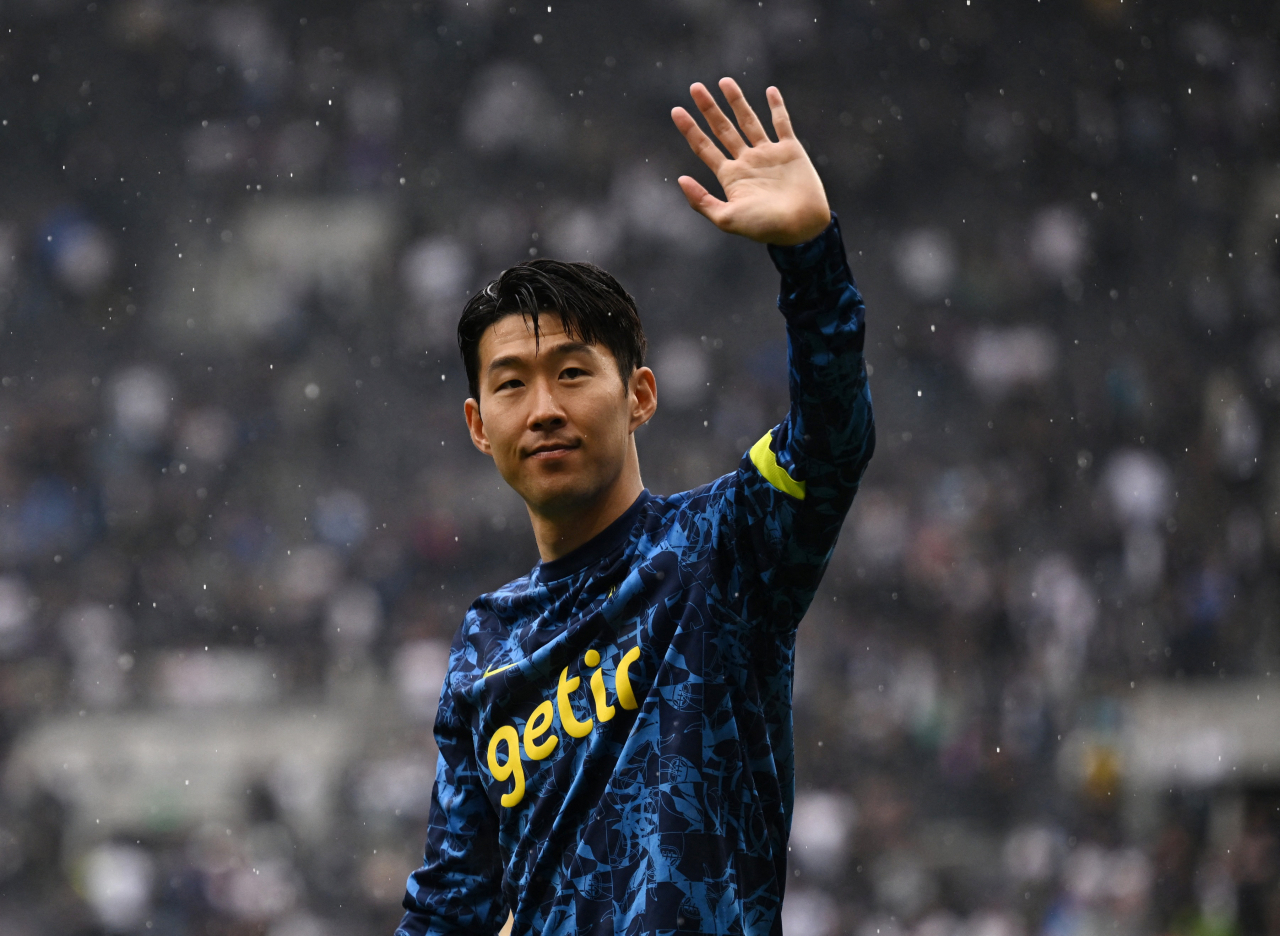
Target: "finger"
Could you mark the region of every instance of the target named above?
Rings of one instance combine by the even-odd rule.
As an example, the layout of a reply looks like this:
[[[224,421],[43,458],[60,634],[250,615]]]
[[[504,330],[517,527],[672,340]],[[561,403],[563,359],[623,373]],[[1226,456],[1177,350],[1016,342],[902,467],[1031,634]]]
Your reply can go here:
[[[765,129],[735,80],[726,76],[719,81],[719,86],[734,114],[743,134],[752,146],[771,142]]]
[[[692,84],[690,91],[694,101],[712,131],[728,151],[730,155],[735,158],[747,149],[748,145],[731,122],[722,111],[710,93],[701,82]]]
[[[671,113],[673,121],[695,153],[710,169],[718,175],[721,167],[728,160],[715,144],[702,130],[691,115],[682,107],[674,107]]]
[[[795,139],[795,134],[780,91],[774,86],[770,86],[766,91],[766,97],[770,106],[772,123],[775,133],[780,141],[785,138]]]
[[[677,181],[684,195],[692,208],[719,226],[725,212],[729,207],[727,203],[713,196],[696,180],[689,176],[680,176]]]

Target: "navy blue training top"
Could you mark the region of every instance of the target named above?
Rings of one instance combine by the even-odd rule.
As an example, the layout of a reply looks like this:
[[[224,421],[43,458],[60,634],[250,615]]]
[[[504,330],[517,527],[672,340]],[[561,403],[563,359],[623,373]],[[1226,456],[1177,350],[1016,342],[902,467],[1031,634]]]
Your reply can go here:
[[[768,249],[783,278],[780,299],[788,336],[790,408],[787,416],[745,454],[737,470],[697,489],[665,497],[644,492],[628,510],[593,540],[472,603],[453,643],[435,726],[439,757],[423,866],[409,877],[399,936],[460,933],[494,936],[512,910],[515,934],[779,934],[795,776],[791,702],[796,628],[814,595],[875,443],[863,355],[863,304],[848,267],[837,220],[824,233],[800,246]]]

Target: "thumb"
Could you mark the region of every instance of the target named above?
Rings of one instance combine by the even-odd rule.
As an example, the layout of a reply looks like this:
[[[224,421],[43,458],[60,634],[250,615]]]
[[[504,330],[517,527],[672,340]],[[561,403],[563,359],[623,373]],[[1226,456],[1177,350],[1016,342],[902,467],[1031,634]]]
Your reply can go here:
[[[690,176],[680,176],[677,181],[690,206],[695,210],[719,226],[726,210],[729,208],[728,203],[711,195],[704,186]]]

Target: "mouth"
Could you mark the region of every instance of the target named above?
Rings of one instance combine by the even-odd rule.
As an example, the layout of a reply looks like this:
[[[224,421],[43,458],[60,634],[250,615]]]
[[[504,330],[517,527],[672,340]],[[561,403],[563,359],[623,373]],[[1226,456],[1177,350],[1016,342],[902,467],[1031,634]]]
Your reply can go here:
[[[541,460],[550,460],[564,456],[580,447],[580,442],[548,442],[534,447],[526,453],[525,457]]]

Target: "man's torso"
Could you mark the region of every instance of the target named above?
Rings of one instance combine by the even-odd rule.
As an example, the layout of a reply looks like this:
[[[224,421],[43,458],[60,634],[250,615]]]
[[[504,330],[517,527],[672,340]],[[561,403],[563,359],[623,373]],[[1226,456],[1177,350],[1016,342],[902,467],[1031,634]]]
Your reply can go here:
[[[536,930],[628,932],[628,921],[644,921],[645,931],[756,932],[769,929],[781,891],[792,783],[789,704],[794,629],[753,626],[739,618],[735,600],[724,498],[732,497],[731,474],[709,486],[669,498],[643,497],[601,540],[475,602],[455,645],[449,686],[468,715],[477,761],[490,769],[489,798],[499,817],[507,900]]]

